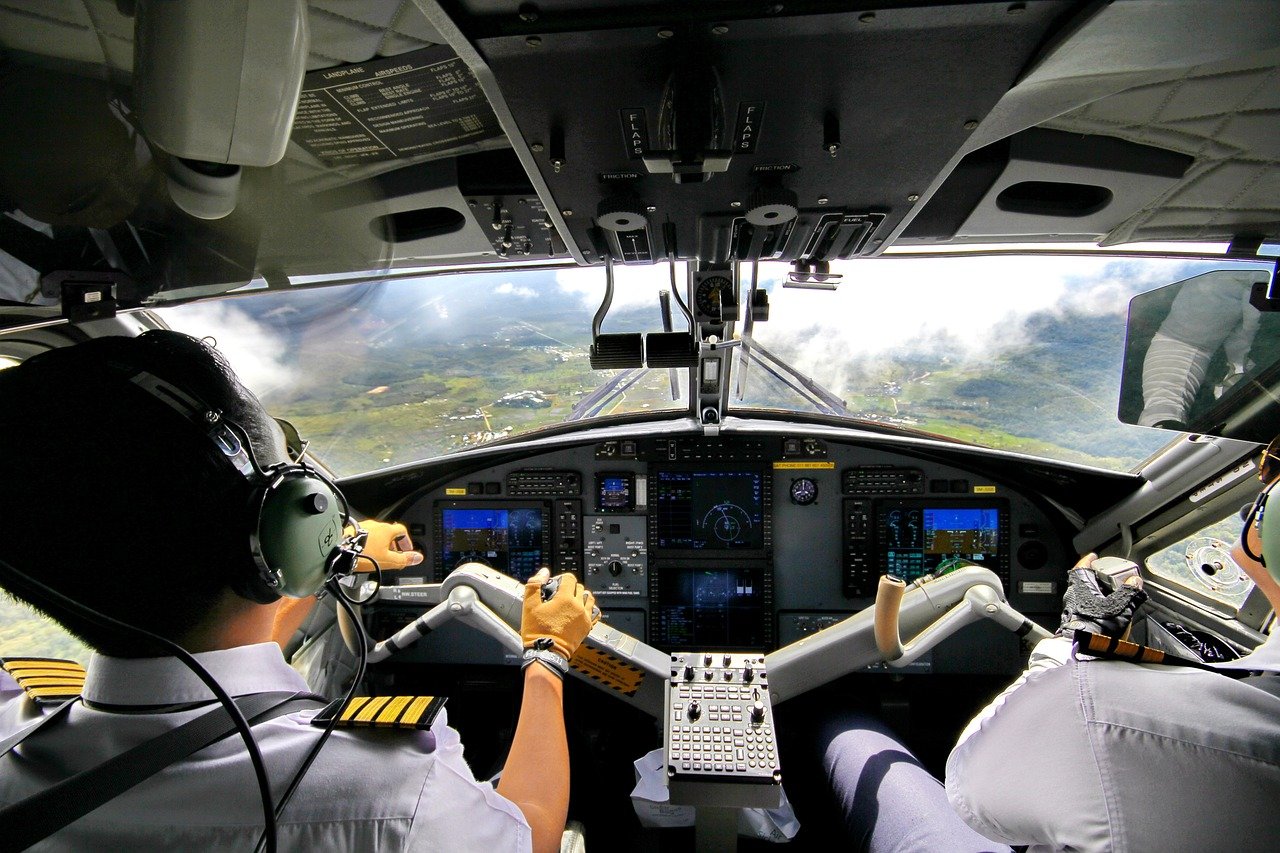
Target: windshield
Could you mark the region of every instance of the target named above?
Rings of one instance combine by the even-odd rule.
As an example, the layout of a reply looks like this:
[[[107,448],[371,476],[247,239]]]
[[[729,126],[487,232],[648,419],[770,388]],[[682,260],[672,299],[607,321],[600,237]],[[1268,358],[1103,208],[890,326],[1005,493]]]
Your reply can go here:
[[[729,410],[763,408],[802,413],[829,412],[860,422],[935,434],[989,447],[1116,470],[1131,470],[1172,438],[1173,433],[1120,423],[1117,414],[1128,302],[1133,296],[1210,270],[1261,265],[1219,260],[1045,255],[861,259],[832,268],[844,277],[835,291],[786,286],[786,264],[760,264],[760,287],[770,294],[769,320],[754,324],[745,388],[739,359]],[[592,320],[604,291],[604,271],[598,268],[471,273],[284,292],[274,291],[156,310],[171,327],[213,339],[272,414],[292,421],[320,458],[343,477],[431,457],[567,421],[649,411],[688,412],[688,370],[592,371],[588,362]],[[619,267],[616,292],[603,332],[661,331],[659,292],[671,289],[667,266]],[[675,330],[688,328],[675,306]],[[750,286],[750,269],[742,268],[742,289]]]
[[[592,371],[588,361],[592,319],[603,292],[603,270],[571,269],[454,275],[283,292],[262,292],[155,311],[173,329],[212,339],[272,415],[292,421],[315,455],[341,477],[441,455],[568,420],[665,409],[687,410],[687,378],[681,375],[674,400],[667,371]],[[620,269],[616,296],[604,331],[637,331],[660,327],[659,289],[670,289],[667,277],[653,277],[653,270]]]
[[[1135,295],[1215,269],[1234,267],[1266,270],[1265,265],[1202,260],[1044,255],[986,255],[969,257],[883,258],[833,265],[832,272],[844,274],[837,290],[812,290],[787,285],[785,264],[760,265],[761,286],[770,292],[771,317],[752,331],[759,344],[759,367],[751,363],[741,405],[813,411],[834,408],[849,417],[933,433],[985,446],[1121,471],[1131,470],[1172,439],[1172,433],[1120,423],[1117,414],[1129,300]],[[812,402],[797,390],[795,376],[771,367],[770,354],[830,392],[825,401]]]

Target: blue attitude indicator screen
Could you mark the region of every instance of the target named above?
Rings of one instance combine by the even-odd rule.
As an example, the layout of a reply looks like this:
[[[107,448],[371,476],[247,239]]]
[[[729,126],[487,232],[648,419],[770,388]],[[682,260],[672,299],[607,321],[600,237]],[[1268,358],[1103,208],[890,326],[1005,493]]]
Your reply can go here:
[[[957,558],[995,570],[999,564],[1001,553],[1001,509],[994,507],[954,507],[919,505],[892,505],[881,507],[878,514],[880,548],[884,558],[884,571],[908,581],[934,572],[942,561]]]
[[[543,566],[551,564],[544,546],[543,512],[537,508],[442,508],[441,513],[441,544],[444,569],[448,572],[466,562],[478,562],[523,581],[527,580]]]

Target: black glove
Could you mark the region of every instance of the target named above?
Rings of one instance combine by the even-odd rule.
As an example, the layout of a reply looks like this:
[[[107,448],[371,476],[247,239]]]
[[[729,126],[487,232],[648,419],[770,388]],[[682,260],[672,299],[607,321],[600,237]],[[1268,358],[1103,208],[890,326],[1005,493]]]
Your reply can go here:
[[[1127,632],[1135,612],[1148,597],[1146,592],[1140,588],[1140,580],[1132,579],[1138,586],[1125,585],[1108,594],[1104,594],[1099,584],[1096,573],[1090,568],[1075,567],[1069,571],[1069,587],[1064,597],[1061,625],[1057,632],[1058,636],[1071,637],[1077,629],[1107,636],[1121,638]]]

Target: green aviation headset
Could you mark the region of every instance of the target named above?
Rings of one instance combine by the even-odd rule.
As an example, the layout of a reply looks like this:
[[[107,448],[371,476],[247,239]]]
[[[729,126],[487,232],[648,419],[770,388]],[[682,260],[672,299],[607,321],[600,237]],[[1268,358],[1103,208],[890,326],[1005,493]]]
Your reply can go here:
[[[1270,493],[1280,481],[1280,436],[1276,436],[1262,453],[1258,462],[1259,478],[1265,484],[1256,499],[1241,513],[1244,526],[1240,539],[1241,547],[1247,555],[1265,567],[1274,579],[1280,582],[1280,509],[1270,514],[1270,522],[1265,511]],[[1254,554],[1248,544],[1248,530],[1251,525],[1257,529],[1260,546],[1260,554]],[[1266,560],[1269,555],[1272,561]]]
[[[127,381],[179,414],[209,438],[226,461],[252,486],[249,504],[249,549],[257,572],[233,578],[231,586],[240,595],[260,603],[269,603],[281,597],[303,598],[319,592],[329,579],[352,573],[366,534],[356,526],[357,535],[347,538],[343,527],[353,523],[347,502],[336,485],[301,459],[266,467],[259,465],[245,430],[197,398],[146,371],[126,368]]]

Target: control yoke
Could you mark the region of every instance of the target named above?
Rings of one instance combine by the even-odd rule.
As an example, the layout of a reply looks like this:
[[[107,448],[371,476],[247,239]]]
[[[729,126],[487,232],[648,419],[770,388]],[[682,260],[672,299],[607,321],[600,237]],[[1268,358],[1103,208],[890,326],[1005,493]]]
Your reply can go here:
[[[883,577],[875,606],[764,656],[769,698],[774,705],[883,660],[893,667],[905,666],[967,624],[987,618],[1023,636],[1041,639],[1051,635],[1009,606],[997,575],[979,566],[967,566],[939,576],[922,578],[909,584],[895,578]],[[402,604],[420,603],[430,609],[390,638],[372,645],[367,659],[374,664],[406,648],[446,622],[456,619],[498,640],[514,665],[523,649],[518,631],[522,613],[524,584],[477,562],[455,568],[442,583],[381,588],[381,600]],[[602,622],[596,624],[570,663],[570,674],[615,694],[617,698],[661,720],[667,717],[665,689],[672,672],[671,656]],[[901,637],[903,631],[914,638],[904,644]]]
[[[984,618],[989,618],[1021,636],[1031,635],[1036,641],[1051,636],[1047,630],[1022,616],[1005,601],[998,579],[993,574],[994,585],[978,581],[964,590],[963,598],[904,645],[901,640],[899,621],[902,602],[908,588],[904,581],[891,575],[880,577],[874,608],[874,634],[877,648],[890,667],[899,668],[908,665],[961,627]],[[911,584],[928,597],[927,583],[934,579],[926,576]]]

